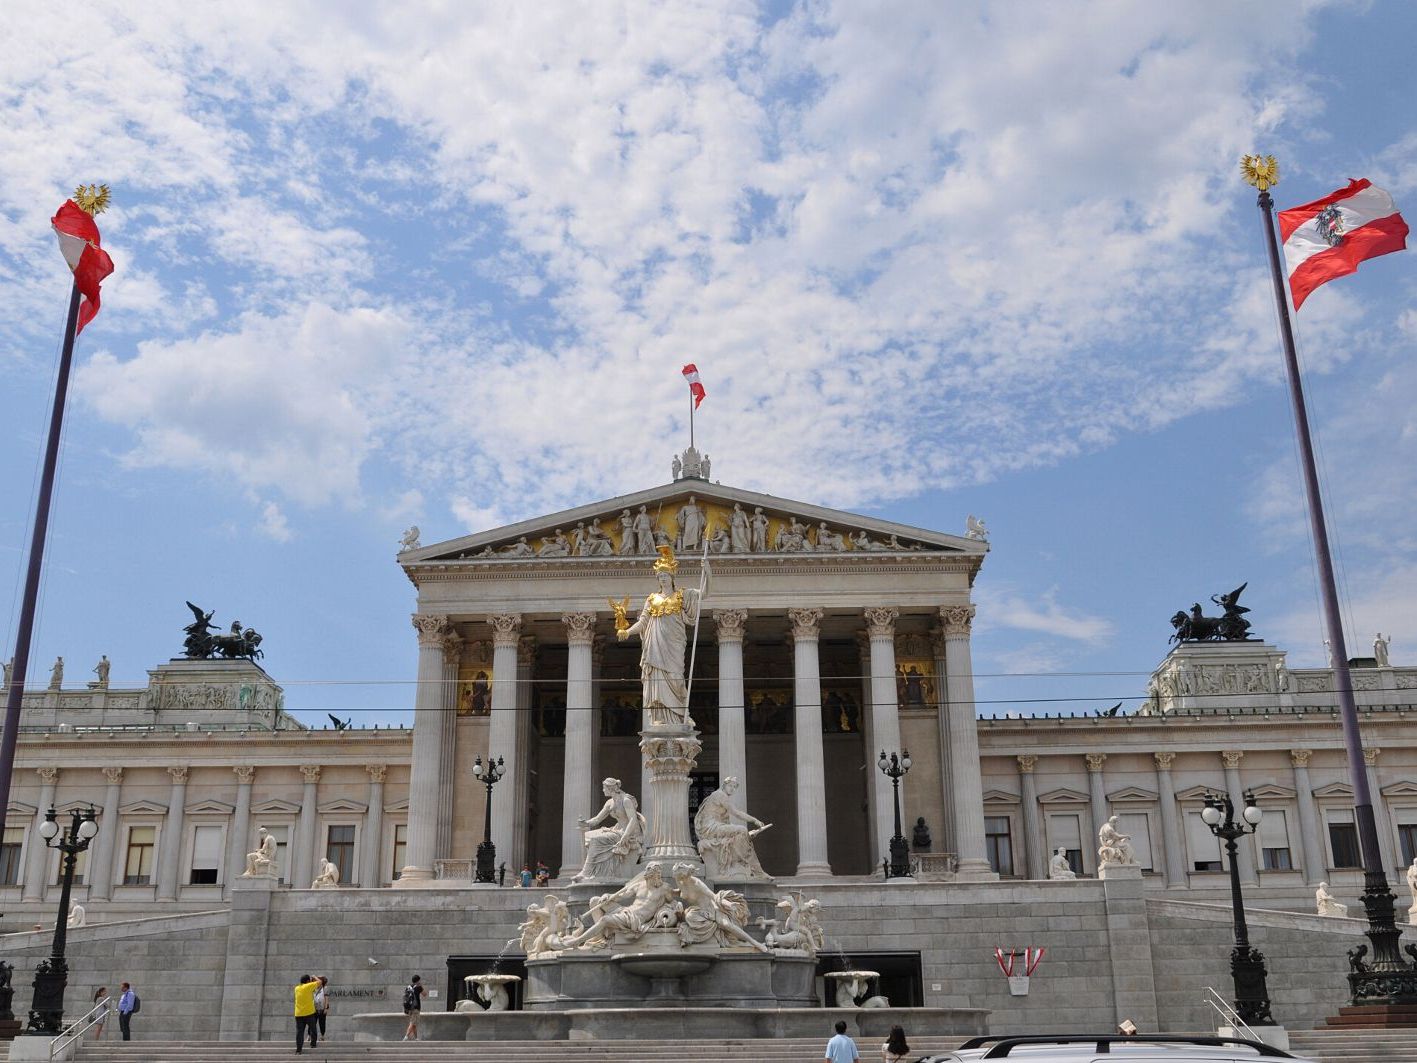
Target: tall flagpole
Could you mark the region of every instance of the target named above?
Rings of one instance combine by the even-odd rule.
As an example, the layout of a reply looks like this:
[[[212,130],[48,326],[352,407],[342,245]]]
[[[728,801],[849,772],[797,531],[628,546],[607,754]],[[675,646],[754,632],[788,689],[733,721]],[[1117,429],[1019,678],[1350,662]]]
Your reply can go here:
[[[690,448],[694,448],[694,421],[695,397],[691,387],[689,396],[690,400],[689,417],[690,437]]]
[[[1349,977],[1353,1005],[1417,1005],[1417,970],[1403,960],[1399,951],[1400,931],[1395,924],[1395,902],[1383,863],[1362,744],[1309,423],[1293,335],[1269,188],[1279,181],[1274,157],[1247,157],[1242,166],[1247,181],[1259,190],[1257,205],[1261,213],[1284,354],[1287,379],[1300,450],[1302,476],[1318,569],[1325,633],[1332,649],[1334,674],[1365,879],[1363,898],[1374,955],[1371,963],[1355,962]]]
[[[0,738],[0,835],[3,835],[12,780],[24,685],[26,679],[53,491],[80,300],[80,292],[76,282],[71,293],[37,504],[35,514],[20,616],[17,631],[10,682],[7,690],[3,734]]]

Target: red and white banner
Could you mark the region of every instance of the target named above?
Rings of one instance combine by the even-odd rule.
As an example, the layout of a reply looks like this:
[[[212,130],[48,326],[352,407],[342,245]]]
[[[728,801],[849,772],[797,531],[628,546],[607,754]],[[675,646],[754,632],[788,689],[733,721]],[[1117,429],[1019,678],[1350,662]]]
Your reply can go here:
[[[1022,955],[1024,961],[1022,970],[1020,974],[1024,977],[1030,977],[1037,968],[1043,958],[1046,951],[1046,947],[1026,947]],[[1002,948],[996,947],[994,951],[996,961],[1004,975],[1011,978],[1015,976],[1015,964],[1020,955],[1016,950],[1010,949],[1006,955]]]
[[[1313,289],[1333,279],[1355,272],[1363,260],[1405,249],[1408,229],[1390,194],[1365,180],[1351,180],[1348,186],[1312,203],[1277,212],[1293,301],[1296,312]]]
[[[694,402],[694,408],[697,409],[706,396],[706,392],[700,380],[698,371],[694,363],[690,363],[683,366],[682,373],[688,383]]]
[[[108,254],[102,250],[99,231],[94,219],[71,199],[64,202],[51,220],[58,238],[61,252],[74,274],[74,282],[81,295],[77,321],[76,336],[97,314],[100,307],[100,283],[114,271],[114,265]]]

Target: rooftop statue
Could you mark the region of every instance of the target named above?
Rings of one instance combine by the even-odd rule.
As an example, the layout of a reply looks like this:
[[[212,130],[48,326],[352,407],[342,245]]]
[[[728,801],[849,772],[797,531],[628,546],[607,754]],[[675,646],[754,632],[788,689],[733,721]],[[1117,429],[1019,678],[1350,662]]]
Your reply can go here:
[[[1169,641],[1183,642],[1190,641],[1245,641],[1250,639],[1251,623],[1243,617],[1251,610],[1238,604],[1241,595],[1247,586],[1246,582],[1228,594],[1213,595],[1210,600],[1222,608],[1224,614],[1219,617],[1204,617],[1200,603],[1193,603],[1188,614],[1185,610],[1176,611],[1171,620],[1175,630]]]
[[[214,611],[205,612],[188,600],[186,604],[194,616],[194,621],[183,629],[186,635],[184,646],[185,656],[191,659],[248,659],[253,661],[262,657],[263,653],[259,648],[262,638],[254,629],[244,628],[239,621],[233,621],[227,634],[211,635],[217,628],[211,621]]]

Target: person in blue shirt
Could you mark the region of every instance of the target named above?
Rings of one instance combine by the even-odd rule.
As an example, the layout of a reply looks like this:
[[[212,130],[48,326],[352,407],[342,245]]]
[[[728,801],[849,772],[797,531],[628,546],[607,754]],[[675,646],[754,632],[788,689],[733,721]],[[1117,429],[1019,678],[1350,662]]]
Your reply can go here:
[[[131,1018],[136,1006],[137,997],[128,982],[124,981],[120,985],[120,998],[118,1003],[119,1023],[122,1041],[131,1041]]]
[[[528,865],[524,865],[519,876],[521,888],[531,888],[534,880],[532,871]]]
[[[847,1025],[846,1021],[838,1021],[835,1025],[835,1034],[827,1044],[825,1052],[825,1063],[857,1063],[860,1059],[856,1044],[846,1033]]]

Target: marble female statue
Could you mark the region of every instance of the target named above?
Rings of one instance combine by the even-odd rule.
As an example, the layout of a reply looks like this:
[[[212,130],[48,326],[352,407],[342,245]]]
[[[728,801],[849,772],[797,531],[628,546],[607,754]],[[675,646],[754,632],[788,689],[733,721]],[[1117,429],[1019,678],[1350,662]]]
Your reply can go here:
[[[565,557],[571,554],[571,543],[560,528],[557,528],[552,536],[544,538],[542,544],[537,551],[537,555],[541,557]]]
[[[1375,662],[1378,667],[1390,667],[1390,657],[1389,653],[1390,639],[1377,632],[1374,638],[1373,648]]]
[[[762,507],[755,507],[754,514],[751,520],[751,553],[767,553],[767,541],[769,526],[769,519],[763,512]]]
[[[275,837],[267,832],[266,828],[260,827],[258,831],[258,848],[246,855],[246,868],[240,877],[275,877],[276,871],[277,843]]]
[[[633,526],[635,534],[635,553],[642,555],[652,555],[655,551],[655,527],[653,519],[647,514],[646,506],[641,505],[634,519]]]
[[[751,548],[751,530],[748,516],[739,503],[735,503],[733,509],[730,522],[730,544],[733,553],[748,553]]]
[[[715,880],[768,879],[754,851],[752,838],[771,826],[732,805],[732,796],[739,788],[739,779],[729,775],[718,789],[703,800],[695,816],[694,827],[699,840],[698,849],[709,878]]]
[[[685,505],[680,508],[677,515],[678,534],[676,548],[682,552],[697,550],[706,523],[704,511],[696,504],[695,496],[691,495]]]
[[[628,509],[624,509],[618,519],[621,530],[621,538],[619,552],[621,556],[632,555],[635,551],[635,545],[636,537],[634,527],[635,522]]]
[[[599,518],[593,518],[585,531],[581,552],[582,556],[613,556],[613,545],[610,538],[601,527]]]
[[[607,778],[603,781],[602,790],[607,799],[599,812],[592,818],[577,821],[583,833],[584,860],[582,868],[572,879],[573,883],[620,878],[637,862],[644,847],[646,820],[640,812],[635,797],[623,791],[619,779]],[[599,826],[608,819],[612,821],[612,826]]]
[[[844,537],[840,534],[830,530],[825,522],[820,522],[818,527],[816,544],[819,551],[841,552],[846,549]]]
[[[716,941],[722,945],[745,944],[758,951],[766,953],[772,951],[764,944],[754,939],[745,927],[750,912],[742,894],[732,890],[715,891],[695,875],[693,865],[682,862],[674,864],[673,875],[682,909],[682,919],[678,926],[680,941],[687,945]]]
[[[651,725],[669,723],[692,726],[687,703],[685,664],[688,625],[697,621],[702,593],[697,589],[676,589],[674,577],[678,564],[670,547],[662,546],[654,567],[659,589],[647,597],[637,620],[632,624],[620,628],[620,615],[617,610],[617,638],[621,641],[638,634],[641,642],[642,705],[649,710]]]

